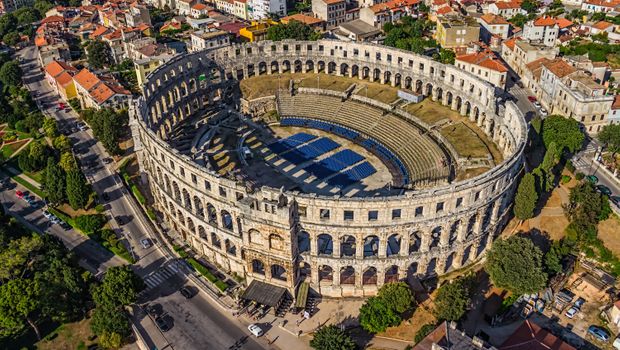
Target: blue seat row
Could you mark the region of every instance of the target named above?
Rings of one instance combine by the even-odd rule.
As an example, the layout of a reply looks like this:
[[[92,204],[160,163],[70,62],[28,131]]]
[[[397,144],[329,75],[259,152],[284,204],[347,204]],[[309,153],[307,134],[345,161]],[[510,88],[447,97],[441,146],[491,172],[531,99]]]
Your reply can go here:
[[[312,164],[304,169],[319,178],[324,178],[336,173],[341,170],[358,162],[364,159],[362,156],[355,152],[347,149],[348,150],[343,150],[317,163]]]
[[[361,180],[367,177],[376,173],[376,169],[368,162],[363,162],[344,172],[351,180],[356,181]]]
[[[273,143],[268,146],[273,152],[280,154],[295,148],[300,145],[317,138],[317,136],[301,132],[303,133],[298,133],[289,137],[285,139],[280,140]]]

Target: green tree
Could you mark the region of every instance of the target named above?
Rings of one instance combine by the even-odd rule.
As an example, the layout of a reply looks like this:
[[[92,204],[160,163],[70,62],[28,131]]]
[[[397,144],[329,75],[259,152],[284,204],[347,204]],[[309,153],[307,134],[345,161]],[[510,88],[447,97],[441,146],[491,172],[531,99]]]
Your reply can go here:
[[[70,151],[66,151],[61,154],[59,165],[66,172],[68,172],[74,169],[78,169],[77,164],[75,159],[73,155]]]
[[[2,41],[7,45],[10,46],[14,46],[18,44],[21,40],[19,33],[15,32],[9,32],[2,37]]]
[[[54,157],[49,157],[46,168],[43,187],[47,195],[47,199],[53,204],[59,204],[63,202],[66,198],[66,185],[65,181],[66,177],[65,173],[58,163]]]
[[[53,147],[60,152],[67,153],[65,152],[70,152],[71,148],[71,144],[68,137],[64,135],[59,135],[59,136],[53,139]]]
[[[36,0],[34,4],[34,7],[39,13],[44,15],[45,13],[54,7],[54,4],[48,1],[44,0]]]
[[[50,117],[48,117],[43,119],[43,129],[46,136],[52,139],[56,138],[59,134],[58,127],[56,120]]]
[[[579,126],[579,123],[574,119],[565,117],[558,115],[551,115],[543,120],[542,131],[542,136],[545,147],[549,148],[549,146],[553,141],[556,144],[560,153],[567,151],[570,153],[574,153],[581,148],[585,137]]]
[[[138,293],[144,288],[143,281],[133,272],[129,266],[116,266],[108,269],[103,281],[99,286],[94,289],[93,296],[94,301],[98,305],[110,307],[125,306],[136,302]]]
[[[442,320],[455,321],[460,319],[465,313],[471,301],[471,294],[473,281],[473,277],[468,276],[455,279],[454,281],[442,285],[438,290],[437,295],[434,301],[435,307],[433,312],[438,320]]]
[[[413,295],[410,288],[406,283],[402,282],[394,282],[385,284],[379,289],[378,297],[382,299],[387,305],[393,309],[396,313],[401,314],[407,310],[412,306],[413,302]]]
[[[539,5],[537,1],[535,0],[524,0],[521,4],[521,8],[527,12],[529,14],[535,13],[538,9]]]
[[[21,80],[22,76],[22,71],[20,67],[18,62],[13,60],[5,63],[0,67],[0,81],[6,86],[20,86],[22,82]]]
[[[35,313],[40,304],[41,286],[28,279],[19,278],[11,280],[0,286],[0,336],[13,336],[21,333],[24,328],[26,323],[32,328],[39,340],[41,339],[41,335],[37,325],[37,321]]]
[[[111,64],[112,60],[111,57],[111,53],[110,49],[107,44],[100,40],[93,40],[86,46],[87,58],[89,65],[94,68],[100,69]]]
[[[78,169],[72,169],[67,173],[66,178],[66,193],[69,203],[74,210],[81,209],[85,207],[88,202],[90,192],[90,188],[82,172]]]
[[[554,275],[562,271],[562,261],[565,256],[569,253],[571,249],[571,244],[565,239],[557,241],[553,241],[553,242],[549,250],[544,256],[544,264],[547,271],[550,275]]]
[[[531,240],[527,238],[519,236],[512,236],[506,239],[499,239],[495,241],[492,247],[487,254],[487,260],[485,264],[485,268],[495,286],[507,289],[517,295],[537,292],[545,287],[547,280],[547,274],[543,271],[542,264],[543,255],[539,248],[535,246]]]
[[[17,29],[18,24],[17,19],[13,13],[9,12],[10,13],[5,13],[4,15],[0,16],[0,36],[3,36],[10,32],[18,30]]]
[[[427,336],[434,330],[437,328],[437,325],[433,323],[429,323],[422,326],[415,335],[414,340],[416,344],[423,340]]]
[[[575,232],[579,241],[586,242],[591,242],[595,241],[597,237],[597,226],[599,222],[608,218],[611,213],[611,210],[607,196],[597,192],[592,184],[586,181],[571,189],[569,196],[569,204],[564,208],[566,216],[571,220],[569,228]]]
[[[598,139],[606,146],[608,150],[615,154],[616,153],[620,152],[620,124],[610,124],[604,126],[598,134]]]
[[[350,336],[335,325],[330,325],[319,328],[314,334],[313,338],[310,342],[310,346],[314,349],[319,350],[353,350],[357,348],[355,343]]]
[[[439,57],[439,61],[445,64],[454,64],[456,55],[454,51],[447,49],[440,48]]]
[[[3,244],[2,250],[0,250],[0,281],[4,282],[18,277],[22,275],[27,266],[33,263],[37,256],[39,251],[43,248],[43,242],[40,236],[34,235],[30,236],[26,236],[11,240],[8,244]],[[2,227],[8,227],[7,223],[3,223]]]
[[[535,176],[530,173],[526,173],[519,184],[515,198],[514,213],[517,218],[521,220],[525,220],[533,217],[534,211],[538,198],[538,194],[536,190]]]
[[[19,25],[30,25],[39,20],[40,18],[39,12],[35,9],[30,7],[22,7],[13,12],[17,20]]]
[[[393,310],[384,300],[378,297],[370,297],[360,309],[359,318],[360,324],[362,328],[371,333],[377,333],[385,331],[389,327],[398,325],[402,318],[396,313]]]
[[[321,38],[321,34],[313,30],[310,26],[298,21],[293,20],[286,24],[279,24],[268,28],[267,33],[267,40],[278,41],[286,39],[305,40],[317,40]]]
[[[94,311],[91,320],[91,328],[95,334],[99,335],[110,334],[118,334],[123,338],[129,336],[131,333],[131,327],[127,316],[121,307],[116,307],[98,306]]]

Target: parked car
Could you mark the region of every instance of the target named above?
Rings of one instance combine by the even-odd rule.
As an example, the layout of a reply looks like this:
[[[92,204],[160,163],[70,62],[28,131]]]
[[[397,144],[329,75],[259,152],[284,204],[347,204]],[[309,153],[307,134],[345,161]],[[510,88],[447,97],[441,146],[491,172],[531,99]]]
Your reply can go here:
[[[536,97],[532,96],[529,96],[527,97],[529,101],[533,103],[533,102],[537,101]]]
[[[540,110],[540,114],[544,117],[548,115],[548,113],[546,109],[541,107]]]
[[[540,108],[542,107],[540,103],[541,102],[535,101],[533,103],[536,108]]]
[[[608,341],[610,337],[607,331],[604,329],[600,327],[593,325],[591,325],[588,329],[588,334],[592,335],[595,338],[601,341],[606,342]]]
[[[193,298],[194,294],[188,287],[184,286],[178,291],[187,299]]]
[[[611,196],[610,199],[615,205],[620,206],[620,196]]]
[[[609,196],[613,193],[612,192],[607,186],[603,185],[597,185],[596,187],[598,191],[605,195]]]
[[[588,175],[587,177],[586,175],[586,180],[591,183],[594,184],[598,183],[598,178],[594,175]]]
[[[16,198],[23,199],[25,195],[25,194],[19,190],[16,190],[15,195],[18,197]]]
[[[158,316],[159,312],[159,309],[158,304],[148,304],[145,309],[148,314],[154,317]]]
[[[163,315],[155,318],[155,322],[158,328],[163,332],[167,332],[170,328],[169,324],[166,321]]]
[[[151,247],[151,243],[149,239],[147,238],[143,238],[145,239],[140,240],[140,243],[143,249],[147,249]]]
[[[574,305],[573,307],[569,308],[565,314],[569,319],[571,319],[577,314],[579,310]]]
[[[248,327],[248,331],[249,329],[250,333],[257,337],[259,337],[263,335],[264,333],[262,329],[256,324],[250,324]]]
[[[580,297],[575,301],[574,306],[575,307],[580,310],[581,308],[585,303],[585,299],[581,297]]]

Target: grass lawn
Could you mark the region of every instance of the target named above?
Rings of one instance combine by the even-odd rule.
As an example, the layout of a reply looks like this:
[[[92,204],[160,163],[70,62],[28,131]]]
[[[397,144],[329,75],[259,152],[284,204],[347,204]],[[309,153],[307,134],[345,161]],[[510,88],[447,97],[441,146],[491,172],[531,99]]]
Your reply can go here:
[[[275,95],[279,85],[281,89],[287,89],[291,74],[282,74],[279,79],[277,74],[273,74],[271,75],[267,75],[257,76],[246,79],[240,80],[240,87],[243,97],[250,100],[261,97]]]
[[[249,99],[253,99],[261,97],[274,95],[277,91],[279,86],[283,90],[287,90],[289,86],[289,82],[292,78],[296,87],[313,88],[319,88],[338,91],[344,91],[350,86],[355,83],[359,83],[359,79],[345,77],[341,77],[324,74],[304,73],[287,73],[279,74],[275,73],[271,75],[266,75],[256,76],[246,79],[240,81],[240,87],[243,97]]]
[[[475,168],[467,169],[463,171],[458,171],[457,176],[457,181],[460,181],[468,179],[473,178],[490,170],[489,169],[488,167],[482,167],[480,168]]]
[[[449,125],[441,129],[440,132],[454,147],[460,156],[465,157],[486,157],[490,152],[484,142],[480,139],[476,133],[463,123],[456,123],[458,124]]]
[[[83,349],[85,350],[91,345],[96,343],[88,338],[94,336],[90,328],[90,319],[85,319],[77,322],[64,324],[60,326],[35,345],[38,350],[74,349],[79,350]]]
[[[455,111],[453,111],[449,108],[440,104],[439,102],[433,102],[430,98],[425,98],[422,102],[414,104],[409,104],[403,109],[408,112],[430,125],[445,119],[459,120],[459,118],[463,118]]]
[[[351,85],[356,82],[356,79],[352,79],[347,77],[341,77],[324,74],[320,73],[320,74],[307,73],[305,74],[296,74],[292,77],[296,80],[295,81],[297,87],[315,88],[320,87],[321,89],[325,89],[339,91],[344,91]]]
[[[390,104],[398,99],[397,93],[398,89],[394,87],[388,85],[384,85],[379,83],[372,83],[368,81],[361,81],[357,79],[353,79],[358,83],[358,86],[365,87],[357,91],[356,95],[366,97],[385,103]]]
[[[3,159],[7,159],[11,157],[16,151],[20,149],[23,145],[27,143],[28,141],[26,138],[25,140],[21,140],[15,141],[11,143],[5,144],[4,145],[1,150],[3,158]]]
[[[620,256],[620,240],[617,239],[618,235],[618,229],[620,226],[620,218],[617,216],[612,214],[612,216],[608,219],[599,223],[598,228],[598,236],[603,242],[606,247],[613,252],[616,256]]]

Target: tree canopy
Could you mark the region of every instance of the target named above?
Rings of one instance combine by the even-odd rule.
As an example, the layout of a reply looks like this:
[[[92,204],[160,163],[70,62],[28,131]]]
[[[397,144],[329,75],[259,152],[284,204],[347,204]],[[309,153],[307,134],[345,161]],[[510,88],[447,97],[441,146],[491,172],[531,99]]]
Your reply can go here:
[[[536,184],[534,175],[531,173],[526,173],[520,181],[515,198],[513,210],[516,217],[521,220],[525,220],[533,217],[534,211],[538,198],[538,194],[536,190]]]
[[[388,306],[389,306],[397,313],[402,313],[412,307],[413,301],[413,295],[410,288],[406,283],[402,282],[391,282],[383,285],[379,291],[378,297],[384,300]]]
[[[620,152],[620,124],[610,124],[604,126],[598,134],[598,137],[601,142],[605,144],[609,151],[616,153]]]
[[[552,142],[556,144],[561,153],[567,151],[570,153],[574,153],[581,148],[585,138],[583,131],[580,130],[579,124],[575,119],[565,117],[558,115],[552,115],[544,119],[542,126],[542,137],[545,147],[549,147]]]
[[[389,327],[398,325],[402,318],[382,299],[378,297],[370,297],[360,309],[359,320],[362,328],[371,333],[377,333],[385,331]]]
[[[104,67],[109,66],[112,62],[111,54],[110,49],[107,44],[100,40],[92,40],[86,47],[87,55],[87,59],[90,66],[94,68],[100,69]]]
[[[67,198],[71,207],[75,210],[84,208],[88,202],[91,191],[89,186],[81,170],[77,169],[73,169],[68,171],[66,177],[66,190]]]
[[[437,295],[434,301],[435,307],[433,311],[438,320],[456,321],[463,317],[471,301],[471,296],[473,285],[473,276],[467,276],[458,278],[451,282],[442,285],[438,290]]]
[[[436,47],[437,45],[436,41],[432,39],[426,39],[425,35],[433,26],[432,22],[424,19],[415,19],[409,16],[404,16],[399,23],[391,23],[389,22],[384,25],[384,30],[386,34],[384,45],[410,51],[421,54],[428,48]],[[444,58],[448,58],[448,54],[444,54]]]
[[[113,154],[120,154],[121,150],[119,146],[119,142],[124,132],[126,132],[126,128],[128,121],[128,116],[127,111],[115,111],[109,108],[105,108],[100,110],[87,109],[82,112],[82,116],[91,127],[95,136],[103,145],[107,151]]]
[[[53,204],[61,204],[66,198],[66,176],[64,171],[53,157],[49,157],[43,180],[43,187],[47,195],[49,202]]]
[[[498,287],[507,289],[517,295],[533,293],[537,292],[545,287],[547,280],[547,274],[543,271],[542,262],[543,255],[540,249],[534,245],[530,239],[519,236],[512,236],[506,239],[499,239],[495,241],[491,249],[487,254],[487,260],[485,264],[485,268],[494,284]]]
[[[267,31],[267,40],[278,41],[286,39],[305,40],[317,40],[321,38],[321,34],[312,29],[309,25],[303,23],[298,21],[293,20],[286,24],[280,24],[273,26],[269,27]]]
[[[21,78],[22,80],[22,71],[20,67],[18,62],[13,60],[5,63],[0,67],[0,81],[6,86],[20,86],[22,83]]]
[[[314,334],[313,338],[310,342],[310,346],[314,349],[319,350],[352,350],[356,349],[356,345],[350,336],[335,325],[330,325],[319,328]]]

